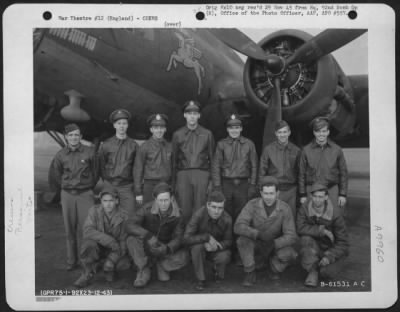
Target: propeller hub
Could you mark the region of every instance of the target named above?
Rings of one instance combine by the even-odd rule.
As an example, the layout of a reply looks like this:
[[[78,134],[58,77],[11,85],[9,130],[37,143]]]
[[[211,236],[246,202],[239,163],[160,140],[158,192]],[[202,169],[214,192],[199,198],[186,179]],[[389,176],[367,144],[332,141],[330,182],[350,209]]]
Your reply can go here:
[[[265,64],[268,69],[268,70],[273,76],[277,76],[282,74],[284,72],[285,68],[285,59],[277,55],[271,54],[269,55],[268,55],[265,61]]]

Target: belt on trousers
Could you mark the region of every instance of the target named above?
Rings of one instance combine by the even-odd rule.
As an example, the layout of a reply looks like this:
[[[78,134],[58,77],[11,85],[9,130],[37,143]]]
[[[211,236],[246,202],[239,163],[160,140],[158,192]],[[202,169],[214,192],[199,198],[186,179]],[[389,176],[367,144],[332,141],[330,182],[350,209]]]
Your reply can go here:
[[[232,183],[237,186],[238,185],[239,185],[245,182],[249,182],[248,181],[249,178],[245,177],[247,178],[227,178],[223,177],[223,181]]]
[[[63,190],[72,195],[78,195],[80,194],[88,191],[92,189],[91,188],[87,188],[85,189],[63,189]]]
[[[159,178],[161,179],[144,179],[144,182],[154,183],[157,182],[165,182],[169,184],[170,184],[171,180],[170,179],[166,180],[168,179]]]
[[[333,187],[338,185],[338,183],[329,183],[326,187],[329,189]],[[309,184],[306,186],[311,186],[314,184]]]

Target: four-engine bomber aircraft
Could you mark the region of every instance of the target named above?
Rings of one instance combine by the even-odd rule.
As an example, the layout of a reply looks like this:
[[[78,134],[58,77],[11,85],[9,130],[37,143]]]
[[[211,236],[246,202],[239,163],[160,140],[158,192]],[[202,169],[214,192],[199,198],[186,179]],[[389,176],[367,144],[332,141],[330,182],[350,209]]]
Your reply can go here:
[[[224,118],[235,111],[245,120],[244,134],[255,141],[258,150],[273,139],[274,122],[282,118],[292,125],[293,138],[300,146],[310,139],[309,122],[318,115],[329,116],[332,125],[331,134],[332,138],[345,146],[368,146],[368,84],[367,75],[346,76],[330,53],[345,45],[367,31],[356,29],[328,29],[314,37],[300,30],[281,30],[268,35],[257,44],[237,29],[89,29],[51,28],[34,30],[34,111],[35,131],[46,131],[62,145],[62,139],[58,136],[66,122],[75,122],[81,125],[86,139],[96,143],[113,134],[112,126],[108,121],[109,114],[115,109],[124,108],[133,113],[134,119],[128,133],[136,139],[146,139],[149,134],[145,120],[150,114],[158,112],[167,114],[170,118],[168,135],[184,124],[181,108],[184,102],[191,99],[199,100],[204,106],[201,123],[213,132],[217,140],[225,136]],[[245,65],[234,49],[248,57]]]
[[[67,122],[77,122],[82,128],[85,139],[97,143],[115,133],[108,119],[110,113],[117,108],[127,108],[135,117],[129,129],[130,135],[136,139],[146,139],[150,134],[144,120],[152,113],[164,113],[169,116],[168,135],[184,124],[182,106],[186,100],[197,99],[204,105],[200,123],[213,131],[216,140],[226,136],[224,118],[234,111],[244,119],[244,135],[255,141],[260,156],[262,146],[273,139],[274,122],[283,117],[292,126],[292,138],[300,147],[311,139],[312,131],[307,125],[316,115],[325,115],[331,119],[331,136],[343,147],[369,146],[368,101],[368,76],[346,76],[330,54],[362,34],[365,30],[329,29],[314,37],[299,30],[283,30],[269,34],[257,44],[237,29],[91,29],[53,28],[34,30],[34,105],[35,131],[46,131],[62,145],[63,141],[61,134]],[[344,281],[352,287],[319,287],[314,291],[371,291],[369,151],[348,149],[346,155],[350,171],[347,225],[349,229],[350,253],[347,264],[336,281]],[[35,240],[35,276],[36,294],[40,296],[43,289],[71,289],[71,283],[79,277],[80,271],[68,272],[64,270],[63,245],[59,243],[64,238],[62,216],[58,209],[42,209],[60,206],[54,193],[39,195],[41,208],[35,211],[35,231],[41,239]],[[213,283],[206,293],[231,293],[309,292],[303,284],[305,272],[298,265],[292,267],[280,281],[271,282],[265,274],[259,274],[255,288],[245,289],[239,282],[243,277],[243,268],[229,265],[224,284]],[[174,294],[194,292],[192,267],[188,266],[172,278],[167,288],[164,282],[153,281],[144,290],[132,289],[133,268],[121,274],[114,284],[106,284],[102,278],[94,281],[89,290],[112,290],[114,294]],[[47,190],[47,168],[59,147],[46,139],[35,145],[35,189],[41,192]],[[247,56],[247,62],[243,62],[235,50]]]

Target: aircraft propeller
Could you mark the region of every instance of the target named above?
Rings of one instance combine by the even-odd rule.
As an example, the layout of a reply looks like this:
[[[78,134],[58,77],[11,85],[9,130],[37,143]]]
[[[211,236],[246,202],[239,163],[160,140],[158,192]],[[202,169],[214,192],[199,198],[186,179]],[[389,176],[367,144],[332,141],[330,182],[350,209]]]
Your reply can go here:
[[[239,30],[235,29],[210,29],[211,32],[220,40],[230,47],[256,61],[259,66],[266,69],[266,74],[261,71],[257,72],[260,78],[266,80],[270,77],[273,82],[271,85],[264,85],[260,92],[268,93],[274,89],[269,100],[265,106],[267,112],[263,140],[263,146],[274,140],[274,134],[275,124],[282,119],[282,104],[288,104],[288,97],[286,93],[283,94],[283,103],[282,103],[281,86],[281,79],[285,80],[287,71],[298,63],[307,64],[314,63],[324,56],[340,48],[363,34],[367,31],[363,29],[327,29],[304,43],[289,56],[285,57],[271,53],[267,54],[261,46],[257,44]]]

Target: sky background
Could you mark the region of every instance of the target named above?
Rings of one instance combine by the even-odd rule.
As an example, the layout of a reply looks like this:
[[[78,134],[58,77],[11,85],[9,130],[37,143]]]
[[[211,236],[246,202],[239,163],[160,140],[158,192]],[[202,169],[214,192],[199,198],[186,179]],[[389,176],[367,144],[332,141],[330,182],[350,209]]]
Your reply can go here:
[[[332,53],[335,58],[345,73],[345,74],[349,75],[368,74],[368,32],[367,32],[338,50]],[[278,30],[262,29],[239,29],[249,37],[256,42],[258,42],[263,38],[271,33],[272,33]],[[314,36],[325,29],[300,29]],[[245,62],[246,56],[240,55]]]

